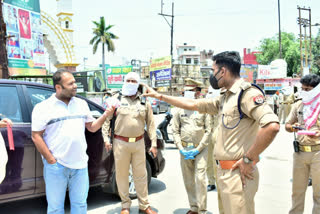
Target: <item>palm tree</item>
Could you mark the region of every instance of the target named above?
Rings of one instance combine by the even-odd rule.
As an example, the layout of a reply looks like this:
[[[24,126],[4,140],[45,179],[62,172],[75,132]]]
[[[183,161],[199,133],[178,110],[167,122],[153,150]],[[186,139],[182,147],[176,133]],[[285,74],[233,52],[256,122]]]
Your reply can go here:
[[[93,45],[93,54],[95,54],[100,43],[102,44],[102,60],[103,76],[103,80],[106,81],[105,72],[105,45],[107,46],[108,52],[113,52],[115,51],[115,47],[112,39],[116,39],[120,38],[109,31],[114,25],[109,25],[106,27],[105,21],[104,17],[100,17],[100,23],[93,21],[94,25],[95,23],[95,28],[93,28],[93,32],[94,36],[90,41],[90,44]]]

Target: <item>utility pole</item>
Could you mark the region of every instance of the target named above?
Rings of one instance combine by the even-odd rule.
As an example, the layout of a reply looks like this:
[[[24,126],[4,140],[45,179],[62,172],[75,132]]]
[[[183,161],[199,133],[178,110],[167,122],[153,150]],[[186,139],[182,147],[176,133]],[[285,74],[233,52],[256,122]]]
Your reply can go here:
[[[172,95],[172,79],[173,63],[173,35],[174,19],[174,2],[172,2],[172,13],[171,15],[165,14],[163,12],[163,0],[161,0],[161,13],[158,14],[162,16],[163,16],[165,20],[168,24],[171,29],[171,46],[170,50],[171,60],[171,71],[170,88],[170,95]],[[167,17],[171,17],[171,25],[166,18]]]
[[[282,52],[281,37],[281,28],[280,13],[280,0],[278,0],[278,16],[279,30],[279,56],[281,60],[282,58]]]
[[[300,36],[299,34],[300,42],[300,61],[301,59],[300,69],[301,75],[303,72],[303,68],[309,67],[309,71],[311,74],[312,68],[312,47],[311,28],[311,8],[306,8],[304,7],[302,8],[298,6],[297,8],[299,11],[299,16],[297,20],[299,27]],[[308,18],[302,18],[302,14],[301,13],[302,11],[306,11],[309,13]],[[302,35],[302,26],[304,29],[304,35]],[[307,28],[309,28],[309,32],[307,33]],[[304,43],[304,49],[303,46],[303,41]],[[304,58],[303,55],[303,51],[304,53]]]
[[[0,78],[7,79],[9,78],[8,65],[7,51],[6,44],[6,26],[3,17],[2,4],[3,4],[1,0],[0,2]]]

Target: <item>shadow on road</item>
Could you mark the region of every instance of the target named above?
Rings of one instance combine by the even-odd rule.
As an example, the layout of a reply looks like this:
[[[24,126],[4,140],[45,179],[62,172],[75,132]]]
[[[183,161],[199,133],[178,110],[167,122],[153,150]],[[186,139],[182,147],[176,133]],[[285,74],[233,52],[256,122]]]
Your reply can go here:
[[[117,207],[117,208],[110,210],[107,211],[106,214],[120,214],[121,210],[121,207]],[[130,213],[133,213],[138,214],[139,212],[139,207],[137,206],[132,206],[130,209]],[[154,211],[158,212],[159,211],[155,208],[151,206],[151,207]]]
[[[174,210],[173,214],[184,214],[188,212],[190,210],[187,208],[180,208],[175,210]],[[207,214],[211,214],[213,213],[208,211]]]

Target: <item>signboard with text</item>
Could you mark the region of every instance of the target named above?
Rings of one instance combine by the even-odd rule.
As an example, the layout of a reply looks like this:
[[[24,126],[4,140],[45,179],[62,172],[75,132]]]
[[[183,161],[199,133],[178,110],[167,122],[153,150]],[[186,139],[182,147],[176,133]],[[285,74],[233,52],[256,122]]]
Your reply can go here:
[[[41,28],[41,21],[39,0],[4,0],[3,5],[3,15],[7,30],[7,46],[9,74],[9,76],[20,75],[46,75],[44,49],[43,34]]]
[[[106,68],[107,73],[106,71],[107,88],[122,88],[123,82],[124,82],[124,78],[127,74],[133,70],[132,66],[118,66],[116,67],[110,67]]]
[[[172,67],[171,63],[172,61],[171,56],[167,56],[165,57],[164,57],[156,59],[152,59],[150,66],[150,78],[152,85],[152,87],[161,87],[168,86],[170,85],[170,81],[172,77]]]

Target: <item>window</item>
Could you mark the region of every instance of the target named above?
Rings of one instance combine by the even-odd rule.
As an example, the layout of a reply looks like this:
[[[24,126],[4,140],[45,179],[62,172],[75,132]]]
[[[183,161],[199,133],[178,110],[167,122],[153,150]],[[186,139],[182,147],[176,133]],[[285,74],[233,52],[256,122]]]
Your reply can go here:
[[[104,113],[101,109],[90,103],[88,103],[89,108],[93,117],[97,118],[99,117]]]
[[[194,58],[194,64],[197,65],[199,64],[199,59],[198,58]]]
[[[184,51],[187,51],[187,49],[184,49]]]
[[[28,95],[30,96],[30,100],[33,108],[36,104],[37,104],[43,101],[44,100],[49,98],[54,92],[53,90],[47,89],[35,88],[31,87],[27,87]]]
[[[186,58],[186,64],[191,64],[191,58]]]
[[[68,29],[69,29],[69,21],[66,21],[65,24],[66,25],[65,28]]]
[[[190,47],[189,51],[193,50],[191,49]]]
[[[1,105],[0,106],[0,110],[1,118],[5,117],[10,119],[14,122],[23,122],[22,118],[22,114],[20,101],[18,95],[17,90],[15,86],[1,86],[0,89],[0,101]]]

